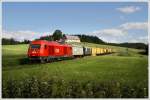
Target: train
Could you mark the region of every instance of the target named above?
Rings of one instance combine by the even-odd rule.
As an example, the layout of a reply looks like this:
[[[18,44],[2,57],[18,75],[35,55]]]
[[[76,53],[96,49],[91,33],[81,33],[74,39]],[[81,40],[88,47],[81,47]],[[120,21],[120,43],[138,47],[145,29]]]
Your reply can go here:
[[[28,53],[27,54],[30,61],[37,61],[37,60],[41,62],[42,63],[49,62],[57,60],[61,60],[65,59],[81,57],[88,56],[95,56],[102,55],[106,54],[113,53],[113,50],[110,48],[104,48],[94,47],[90,47],[78,45],[61,44],[57,42],[53,41],[39,40],[33,40],[35,41],[31,41],[28,49]]]

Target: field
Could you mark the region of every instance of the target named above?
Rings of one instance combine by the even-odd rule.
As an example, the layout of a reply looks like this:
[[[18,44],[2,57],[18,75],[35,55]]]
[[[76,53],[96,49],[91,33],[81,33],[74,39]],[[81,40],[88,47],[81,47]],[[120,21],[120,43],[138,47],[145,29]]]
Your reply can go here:
[[[25,44],[21,45],[6,45],[2,46],[2,76],[3,86],[7,81],[12,80],[22,81],[32,77],[34,77],[39,80],[43,81],[47,81],[53,79],[61,79],[67,82],[71,81],[72,80],[76,80],[84,83],[84,82],[88,81],[93,82],[105,82],[116,81],[122,84],[126,84],[132,86],[139,84],[141,87],[146,88],[148,87],[148,56],[139,54],[140,50],[120,47],[102,45],[87,43],[82,43],[82,45],[92,46],[103,47],[107,47],[112,48],[116,50],[116,53],[111,54],[107,55],[93,57],[93,56],[84,57],[71,60],[67,60],[56,62],[43,64],[37,63],[33,64],[23,63],[25,64],[20,63],[22,59],[26,59],[27,58],[27,54],[28,45]]]

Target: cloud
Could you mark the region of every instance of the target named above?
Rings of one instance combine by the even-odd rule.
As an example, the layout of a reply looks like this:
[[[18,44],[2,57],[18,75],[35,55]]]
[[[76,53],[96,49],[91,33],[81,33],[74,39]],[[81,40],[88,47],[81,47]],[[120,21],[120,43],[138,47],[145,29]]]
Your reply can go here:
[[[147,36],[143,37],[139,37],[137,34],[137,38],[135,35],[134,37],[132,33],[130,33],[130,30],[134,30],[132,31],[139,30],[147,30],[148,28],[148,23],[146,22],[127,22],[129,23],[125,23],[120,25],[113,28],[102,29],[100,30],[94,31],[90,33],[87,34],[90,35],[88,34],[93,35],[95,35],[99,37],[101,39],[107,42],[111,42],[116,43],[129,41],[130,42],[138,42],[147,43]],[[131,36],[132,38],[130,39],[129,37]]]
[[[104,35],[117,36],[122,36],[126,34],[127,33],[123,30],[118,28],[111,28],[109,29],[105,29],[97,31],[95,31],[92,33],[99,35]]]
[[[99,38],[106,42],[113,43],[120,43],[120,42],[119,38],[118,38],[111,36],[100,36]]]
[[[127,23],[120,25],[120,29],[121,28],[125,30],[137,29],[140,30],[147,30],[148,28],[148,23],[146,22],[129,22],[131,23]]]
[[[141,10],[141,8],[137,6],[125,6],[127,7],[117,8],[115,9],[123,13],[128,14],[136,12]]]
[[[45,32],[39,33],[41,32],[35,32],[27,30],[15,31],[11,32],[9,31],[5,31],[5,29],[2,33],[2,37],[5,38],[13,38],[19,41],[23,41],[24,39],[31,40],[38,38],[42,36],[44,36],[52,34],[51,32]]]
[[[92,32],[93,35],[101,36],[105,36],[103,35],[108,36],[116,36],[114,37],[119,36],[123,36],[130,33],[127,32],[130,30],[147,30],[148,28],[148,23],[146,22],[127,22],[129,23],[125,23],[120,25],[113,28],[103,29],[95,31]]]
[[[122,37],[126,37],[124,36],[128,33],[127,32],[117,27],[115,28],[101,29],[101,30],[90,32],[92,33],[87,33],[87,35],[93,35],[97,36],[101,39],[106,42],[113,43],[119,43],[120,42],[120,38]]]
[[[130,40],[128,41],[134,43],[140,42],[143,43],[148,44],[148,36],[144,36],[140,37],[134,38]]]

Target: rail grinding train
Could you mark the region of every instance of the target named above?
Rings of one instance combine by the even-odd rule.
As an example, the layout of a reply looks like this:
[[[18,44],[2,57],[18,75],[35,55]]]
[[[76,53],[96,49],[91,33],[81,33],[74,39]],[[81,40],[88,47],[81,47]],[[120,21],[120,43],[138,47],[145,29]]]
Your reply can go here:
[[[28,58],[32,61],[38,60],[39,61],[42,63],[56,60],[60,60],[70,58],[82,57],[87,56],[94,56],[106,54],[113,53],[113,50],[110,48],[103,48],[95,47],[91,47],[76,45],[61,44],[57,42],[52,41],[40,40],[34,40],[36,41],[32,41],[29,46],[28,51]]]

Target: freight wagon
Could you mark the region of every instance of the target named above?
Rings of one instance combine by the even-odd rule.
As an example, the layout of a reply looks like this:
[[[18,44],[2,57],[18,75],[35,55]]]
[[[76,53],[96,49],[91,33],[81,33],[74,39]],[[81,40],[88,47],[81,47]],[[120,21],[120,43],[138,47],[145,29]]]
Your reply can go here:
[[[103,48],[96,48],[96,55],[102,55],[103,53]]]
[[[107,48],[107,52],[110,53],[113,51],[109,48]]]
[[[101,55],[105,54],[104,53],[104,49],[102,47],[101,49]]]
[[[92,47],[92,56],[96,56],[97,52],[96,54],[96,48]]]
[[[83,47],[84,56],[90,56],[92,53],[92,48],[88,47]]]
[[[107,54],[107,49],[106,48],[102,49],[104,50],[104,54]]]
[[[83,57],[84,53],[83,52],[83,47],[78,45],[73,45],[72,48],[72,55],[75,57]]]

